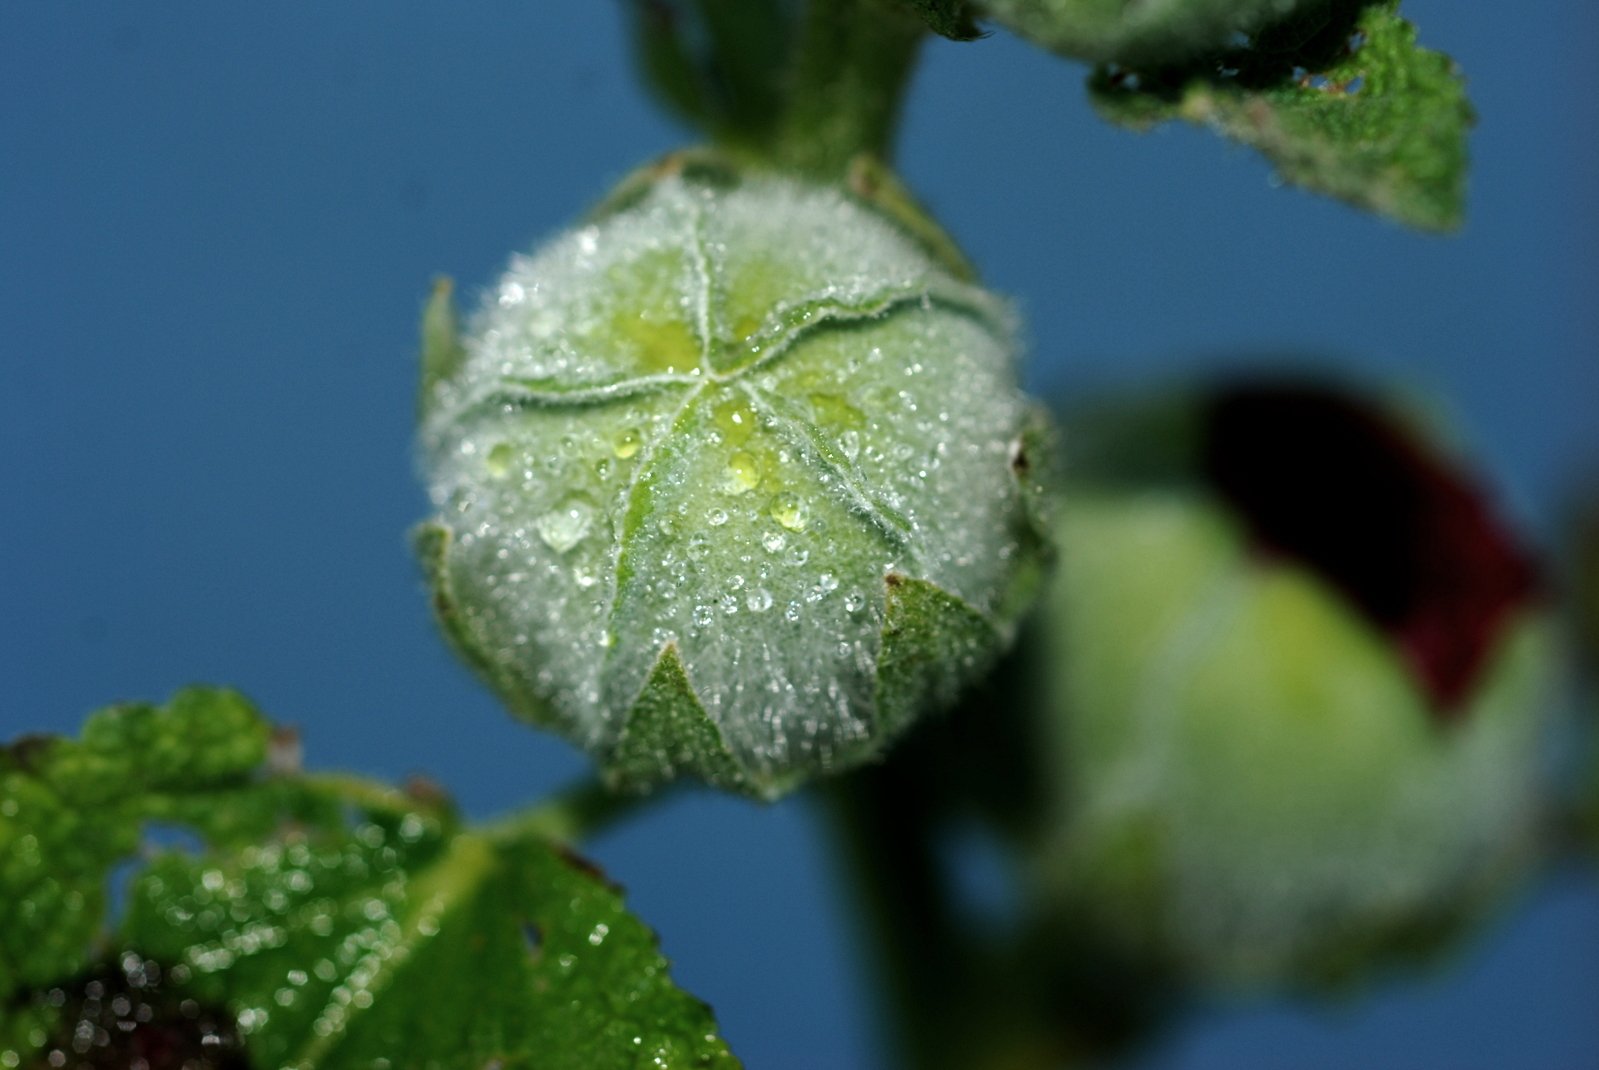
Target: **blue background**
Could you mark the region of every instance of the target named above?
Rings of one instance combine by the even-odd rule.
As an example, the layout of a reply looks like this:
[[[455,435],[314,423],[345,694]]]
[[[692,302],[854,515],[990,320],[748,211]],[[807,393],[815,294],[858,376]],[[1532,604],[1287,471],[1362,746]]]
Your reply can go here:
[[[634,83],[616,2],[557,0],[455,4],[7,4],[0,12],[0,611],[0,734],[74,727],[86,711],[117,698],[157,698],[194,679],[231,683],[304,730],[311,762],[393,777],[426,770],[478,814],[496,813],[585,771],[564,744],[511,723],[436,639],[404,534],[427,510],[412,469],[414,322],[432,273],[450,272],[468,293],[492,280],[508,254],[562,227],[633,165],[685,139]],[[901,168],[999,288],[1016,296],[1031,324],[1033,386],[1059,392],[1213,366],[1249,353],[1302,352],[1440,397],[1527,530],[1549,540],[1570,487],[1599,460],[1598,190],[1599,21],[1581,0],[1476,5],[1409,0],[1425,41],[1462,61],[1480,114],[1469,227],[1456,239],[1425,238],[1272,182],[1259,159],[1189,128],[1138,136],[1101,125],[1083,101],[1082,72],[1004,37],[929,49],[904,132]],[[768,808],[721,797],[682,796],[591,846],[660,932],[682,983],[715,1005],[728,1037],[753,1068],[872,1066],[879,1053],[870,998],[820,824],[801,799]],[[1140,1064],[1148,1070],[1244,1067],[1591,1068],[1599,1065],[1599,885],[1591,871],[1562,870],[1438,975],[1398,979],[1347,1005],[1213,1006]]]

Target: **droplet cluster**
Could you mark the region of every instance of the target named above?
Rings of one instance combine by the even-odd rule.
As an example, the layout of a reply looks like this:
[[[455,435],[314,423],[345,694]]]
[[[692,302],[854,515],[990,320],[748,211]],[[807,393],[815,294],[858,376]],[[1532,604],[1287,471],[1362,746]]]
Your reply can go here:
[[[1027,552],[1024,494],[1010,463],[1027,411],[1015,384],[1010,315],[990,294],[956,279],[886,219],[843,193],[763,176],[720,187],[673,177],[659,180],[641,202],[515,259],[472,323],[461,368],[428,397],[422,437],[437,526],[449,532],[443,567],[461,640],[514,707],[603,755],[614,746],[663,651],[676,649],[698,701],[737,763],[761,776],[824,766],[870,742],[875,731],[875,675],[890,572],[929,581],[1005,629],[1006,593]]]

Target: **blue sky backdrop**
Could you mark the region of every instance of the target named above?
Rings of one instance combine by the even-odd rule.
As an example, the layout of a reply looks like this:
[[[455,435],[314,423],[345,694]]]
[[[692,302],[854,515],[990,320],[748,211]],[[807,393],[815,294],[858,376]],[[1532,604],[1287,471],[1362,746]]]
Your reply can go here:
[[[71,730],[89,709],[120,698],[158,698],[195,679],[234,685],[305,733],[311,763],[394,777],[425,770],[481,816],[508,808],[586,771],[567,745],[512,723],[436,638],[404,534],[427,510],[411,448],[416,313],[435,271],[454,275],[468,295],[491,281],[509,255],[568,223],[632,166],[687,139],[643,94],[628,67],[618,1],[173,3],[6,4],[0,14],[0,534],[0,738],[35,729]],[[1599,32],[1592,5],[1573,0],[1481,5],[1407,0],[1425,42],[1461,60],[1479,112],[1469,225],[1459,238],[1424,238],[1273,182],[1260,159],[1189,128],[1138,136],[1100,124],[1083,100],[1083,72],[1005,37],[929,48],[904,130],[901,169],[999,289],[1015,296],[1029,323],[1032,386],[1065,395],[1289,354],[1437,397],[1527,530],[1548,541],[1570,488],[1599,466],[1599,214]],[[659,930],[682,983],[715,1005],[727,1035],[753,1069],[872,1066],[877,1051],[871,1000],[820,824],[801,799],[770,807],[702,795],[682,797],[593,843],[593,852]],[[1599,880],[1565,870],[1436,975],[1400,979],[1348,1004],[1216,1006],[1140,1063],[1141,1070],[1256,1067],[1583,1068],[1599,1066]]]

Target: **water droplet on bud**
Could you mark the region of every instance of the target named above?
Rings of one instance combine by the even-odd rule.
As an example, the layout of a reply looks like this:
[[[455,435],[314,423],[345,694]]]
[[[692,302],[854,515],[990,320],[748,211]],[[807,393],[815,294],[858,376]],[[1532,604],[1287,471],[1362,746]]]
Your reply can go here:
[[[769,511],[772,518],[785,528],[795,531],[802,530],[806,523],[806,512],[803,502],[792,492],[784,492],[774,496],[769,505]]]
[[[590,528],[594,512],[594,505],[583,495],[573,495],[566,498],[552,510],[540,516],[535,522],[535,528],[543,541],[558,553],[565,553],[578,544]]]

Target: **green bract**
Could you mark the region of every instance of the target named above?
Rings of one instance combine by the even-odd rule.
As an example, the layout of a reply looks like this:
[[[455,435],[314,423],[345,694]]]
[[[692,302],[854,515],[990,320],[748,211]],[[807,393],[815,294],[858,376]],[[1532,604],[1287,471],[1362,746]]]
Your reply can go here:
[[[457,346],[441,306],[430,312],[422,439],[437,516],[420,539],[442,624],[459,649],[519,715],[560,732],[595,755],[615,783],[643,787],[684,773],[765,796],[872,755],[930,704],[946,701],[1001,648],[1030,595],[1042,551],[1025,464],[1029,410],[1016,388],[1010,315],[1001,301],[959,278],[888,212],[844,191],[767,176],[665,167],[625,184],[601,216],[512,263]]]
[[[1091,62],[1137,66],[1173,63],[1235,44],[1241,35],[1250,34],[1303,11],[1317,11],[1331,6],[1327,0],[1148,0],[1134,4],[1123,0],[982,0],[985,13],[1004,26],[1052,51]]]
[[[1333,394],[1270,390],[1215,404],[1190,401],[1101,437],[1090,418],[1065,429],[1088,453],[1105,443],[1117,452],[1119,471],[1077,469],[1057,529],[1063,560],[1044,613],[1054,732],[1049,763],[1062,785],[1046,876],[1075,922],[1133,957],[1206,981],[1282,983],[1344,979],[1388,953],[1427,947],[1491,904],[1537,848],[1540,745],[1551,665],[1550,623],[1522,558],[1451,466]]]

